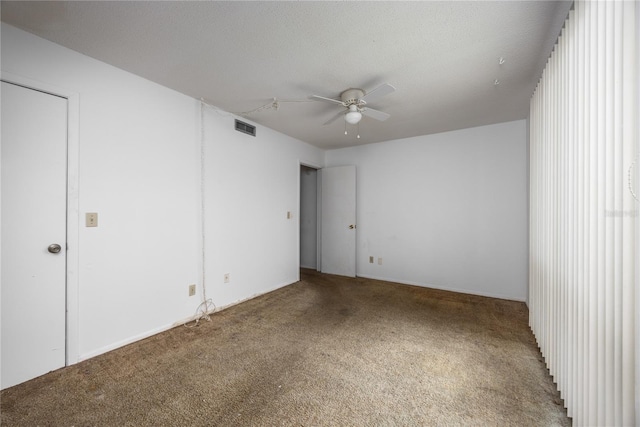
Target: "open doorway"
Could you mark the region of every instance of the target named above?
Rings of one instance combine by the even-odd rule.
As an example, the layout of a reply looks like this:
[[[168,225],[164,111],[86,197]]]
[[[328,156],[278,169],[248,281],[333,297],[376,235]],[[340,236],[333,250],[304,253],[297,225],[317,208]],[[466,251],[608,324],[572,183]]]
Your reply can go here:
[[[338,166],[319,169],[301,164],[300,166],[299,263],[300,268],[312,269],[324,273],[356,277],[356,171],[353,165]]]
[[[300,229],[300,267],[309,269],[318,270],[318,171],[314,168],[302,165],[300,167],[300,219],[299,223]]]

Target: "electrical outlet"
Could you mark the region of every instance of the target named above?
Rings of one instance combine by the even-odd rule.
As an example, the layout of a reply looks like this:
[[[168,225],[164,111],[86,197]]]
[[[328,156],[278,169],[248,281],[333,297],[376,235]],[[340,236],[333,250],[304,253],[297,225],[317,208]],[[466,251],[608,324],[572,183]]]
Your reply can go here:
[[[375,257],[371,256],[369,258],[369,263],[374,263],[374,258]]]
[[[382,259],[380,256],[378,259],[378,265],[382,265]]]
[[[230,281],[230,273],[225,273],[224,276],[224,283],[229,283]]]
[[[98,214],[96,213],[86,213],[86,227],[97,227],[98,225]]]
[[[196,292],[196,286],[195,284],[191,284],[190,286],[189,284],[189,296],[194,296]]]

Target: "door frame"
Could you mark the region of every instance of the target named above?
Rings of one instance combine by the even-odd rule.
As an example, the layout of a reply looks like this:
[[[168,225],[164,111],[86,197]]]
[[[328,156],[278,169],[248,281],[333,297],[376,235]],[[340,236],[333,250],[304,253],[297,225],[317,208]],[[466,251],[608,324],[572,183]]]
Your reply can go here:
[[[322,182],[322,171],[328,166],[322,166],[313,162],[298,159],[297,168],[297,193],[296,191],[298,216],[296,232],[297,240],[297,265],[296,280],[300,281],[300,245],[301,241],[300,224],[301,198],[301,181],[300,172],[302,165],[317,170],[317,222],[316,227],[317,245],[317,256],[316,271],[321,272],[322,270]],[[356,238],[355,273],[354,277],[358,277],[358,261],[357,236]],[[356,198],[356,224],[357,222],[357,196]]]
[[[298,266],[296,275],[299,282],[300,278],[300,245],[301,241],[300,224],[301,200],[301,181],[300,172],[302,165],[311,168],[316,169],[317,173],[317,187],[319,190],[319,185],[321,181],[320,172],[323,167],[316,163],[299,159],[298,158],[297,167],[297,191],[296,195],[297,201],[297,229],[296,233],[297,237],[297,264]],[[317,259],[316,270],[320,271],[321,260],[320,251],[321,246],[320,223],[321,194],[318,189],[317,194],[317,220],[316,233],[317,237],[316,241],[317,251]]]
[[[61,97],[67,99],[67,169],[66,238],[66,305],[65,362],[67,366],[77,363],[79,359],[79,234],[80,222],[79,199],[79,93],[8,72],[2,71],[0,75],[0,80],[30,89]]]

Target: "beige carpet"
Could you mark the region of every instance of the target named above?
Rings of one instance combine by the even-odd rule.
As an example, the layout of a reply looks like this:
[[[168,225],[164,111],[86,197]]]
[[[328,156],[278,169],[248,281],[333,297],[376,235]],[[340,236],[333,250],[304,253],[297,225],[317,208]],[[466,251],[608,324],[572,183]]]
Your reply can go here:
[[[300,282],[220,312],[196,328],[180,327],[1,392],[1,421],[3,426],[310,426],[387,426],[452,425],[532,426],[571,425],[527,324],[527,307],[521,303],[452,293],[371,280],[342,278],[303,270]]]

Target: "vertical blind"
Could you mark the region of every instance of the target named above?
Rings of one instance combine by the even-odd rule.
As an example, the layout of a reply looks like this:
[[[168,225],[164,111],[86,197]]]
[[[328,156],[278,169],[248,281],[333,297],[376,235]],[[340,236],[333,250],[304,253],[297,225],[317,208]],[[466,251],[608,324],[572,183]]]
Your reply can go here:
[[[575,425],[635,425],[640,422],[636,404],[636,312],[638,254],[638,169],[638,60],[639,4],[633,1],[576,1],[530,102],[530,252],[529,289],[530,325],[549,369]]]

